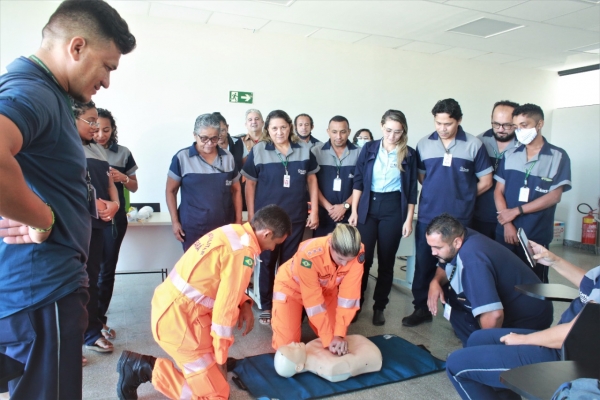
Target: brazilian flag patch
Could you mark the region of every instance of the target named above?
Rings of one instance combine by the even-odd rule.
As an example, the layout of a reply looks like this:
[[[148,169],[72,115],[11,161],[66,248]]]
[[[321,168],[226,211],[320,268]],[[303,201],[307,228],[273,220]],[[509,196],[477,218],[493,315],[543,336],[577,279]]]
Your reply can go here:
[[[244,265],[248,267],[252,268],[254,264],[254,260],[251,258],[247,256],[245,256],[243,262]]]
[[[303,258],[300,264],[304,267],[310,269],[312,266],[312,262]]]

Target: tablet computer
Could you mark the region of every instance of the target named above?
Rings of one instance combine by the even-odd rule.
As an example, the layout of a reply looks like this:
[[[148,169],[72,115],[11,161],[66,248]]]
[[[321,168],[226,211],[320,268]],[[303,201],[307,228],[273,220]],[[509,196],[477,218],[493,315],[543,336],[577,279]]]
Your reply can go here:
[[[526,256],[528,260],[531,267],[534,268],[536,264],[536,261],[533,256],[534,256],[534,252],[524,231],[522,228],[519,228],[517,232],[517,236],[520,243],[524,250]]]

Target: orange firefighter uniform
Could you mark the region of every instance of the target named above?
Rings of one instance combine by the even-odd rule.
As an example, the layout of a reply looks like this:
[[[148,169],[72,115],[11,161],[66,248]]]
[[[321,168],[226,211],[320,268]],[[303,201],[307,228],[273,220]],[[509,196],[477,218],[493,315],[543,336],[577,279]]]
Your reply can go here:
[[[153,370],[152,381],[155,388],[171,399],[189,398],[198,399],[228,399],[229,387],[217,365],[226,363],[229,348],[234,341],[233,328],[237,324],[240,306],[247,301],[252,301],[245,294],[254,266],[260,252],[260,247],[250,224],[241,225],[228,225],[209,232],[192,245],[177,263],[165,281],[156,288],[152,301],[151,323],[154,339],[175,361],[179,369],[168,359],[157,359]]]
[[[359,255],[343,266],[337,266],[330,256],[329,236],[307,240],[300,244],[298,252],[287,262],[280,267],[275,278],[272,323],[273,333],[272,346],[276,351],[280,346],[300,341],[301,329],[302,307],[306,309],[310,325],[320,338],[324,347],[328,347],[334,336],[346,337],[347,328],[360,306],[361,282],[363,272],[364,250],[362,244]]]

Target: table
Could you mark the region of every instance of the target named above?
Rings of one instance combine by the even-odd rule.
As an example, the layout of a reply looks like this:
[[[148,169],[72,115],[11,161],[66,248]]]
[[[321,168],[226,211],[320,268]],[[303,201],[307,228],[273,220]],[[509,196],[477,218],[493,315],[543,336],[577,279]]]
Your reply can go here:
[[[532,364],[516,368],[503,372],[500,376],[500,381],[506,386],[518,394],[528,399],[550,400],[560,384],[580,378],[594,378],[598,379],[600,372],[592,368],[584,366],[575,361],[554,361]]]
[[[548,284],[541,283],[537,284],[532,284],[516,285],[515,290],[529,296],[543,300],[570,302],[579,296],[579,292],[577,289],[561,284]]]
[[[164,281],[169,271],[183,255],[182,244],[176,240],[172,232],[172,223],[168,212],[154,212],[148,221],[142,222],[130,222],[120,251],[116,274],[160,273]]]

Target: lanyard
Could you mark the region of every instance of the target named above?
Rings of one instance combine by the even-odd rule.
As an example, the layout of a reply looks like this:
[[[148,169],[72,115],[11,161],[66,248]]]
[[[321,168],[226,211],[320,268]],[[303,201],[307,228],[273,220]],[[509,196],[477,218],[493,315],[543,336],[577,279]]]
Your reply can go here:
[[[451,153],[449,151],[450,147],[446,148],[446,147],[443,142],[441,138],[441,136],[440,138],[438,134],[438,138],[442,146],[447,154]]]
[[[200,160],[211,167],[215,170],[222,173],[225,173],[226,171],[213,165],[209,163],[200,155],[199,156]],[[222,168],[223,166],[222,157],[223,156],[219,155],[219,163]]]
[[[279,152],[276,151],[276,153],[284,166],[285,170],[285,175],[289,175],[288,173],[287,164],[288,166],[289,155],[287,155],[285,161],[284,161]]]
[[[72,109],[70,98],[64,89],[60,84],[56,78],[55,76],[43,62],[36,56],[32,54],[29,58],[37,64],[49,75],[59,88],[63,94],[67,104],[67,108],[69,109],[74,120],[75,120],[75,116]]]
[[[495,157],[495,160],[494,171],[496,171],[498,167],[499,162],[503,157],[505,153],[508,150],[505,150],[500,153],[497,152],[496,149],[493,149]]]
[[[454,265],[453,269],[449,278],[449,282],[451,285],[451,282],[454,276],[457,269],[457,265]]]
[[[535,165],[537,161],[538,160],[535,160],[526,172],[524,182],[524,187],[528,186],[527,185],[527,181],[528,177],[529,176],[531,171]]]
[[[333,157],[337,172],[337,178],[339,178],[340,174],[340,170],[344,159],[348,157],[349,154],[345,154],[347,155],[340,159],[339,160],[339,166],[338,163],[338,158],[337,156],[332,154],[332,158]]]

